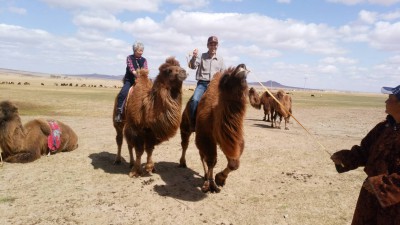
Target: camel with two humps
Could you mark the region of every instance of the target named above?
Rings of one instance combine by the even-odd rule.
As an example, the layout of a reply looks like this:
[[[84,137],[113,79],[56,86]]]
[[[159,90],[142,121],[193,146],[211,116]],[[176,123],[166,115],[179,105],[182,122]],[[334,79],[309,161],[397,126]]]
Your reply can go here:
[[[117,107],[118,95],[115,99],[114,103],[113,114],[112,119],[113,117],[113,125],[116,131],[117,154],[116,158],[115,159],[114,164],[120,164],[122,159],[121,154],[121,150],[123,142],[124,135],[123,134],[123,129],[125,125],[126,120],[125,117],[125,112],[122,113],[122,122],[116,122],[114,119],[116,115],[117,111]],[[148,78],[149,70],[145,69],[139,69],[136,71],[138,75],[138,79],[136,79],[134,86],[137,85],[141,86],[144,89],[150,89],[152,86],[152,81]],[[131,145],[127,142],[129,155],[130,159],[130,165],[132,168],[134,163],[133,150],[133,146]],[[131,87],[130,89],[127,98],[131,98],[129,97],[135,98],[136,93],[133,93],[133,89]],[[125,105],[124,104],[124,109],[126,109]]]
[[[225,185],[228,176],[230,172],[239,168],[240,158],[244,149],[244,135],[243,122],[245,114],[247,102],[248,88],[246,79],[249,72],[244,64],[241,64],[236,67],[231,67],[224,71],[216,73],[210,83],[206,91],[200,101],[197,109],[195,129],[195,144],[198,149],[204,171],[204,183],[201,189],[204,192],[220,192],[220,187]],[[189,102],[182,115],[181,134],[182,155],[180,162],[180,166],[186,166],[185,154],[188,146],[189,138],[192,132],[189,117]],[[228,164],[224,170],[216,174],[214,179],[213,171],[217,161],[217,147],[218,145],[226,157]]]
[[[288,126],[290,117],[292,114],[292,100],[291,96],[286,94],[283,90],[279,90],[276,94],[276,99],[280,102],[274,101],[271,104],[274,109],[275,112],[272,118],[271,125],[272,127],[276,127],[280,129],[281,127],[282,118],[284,119],[285,123],[285,130],[289,130]],[[279,115],[279,122],[277,122],[277,118]]]
[[[25,163],[32,162],[38,159],[43,155],[51,153],[65,152],[75,150],[78,146],[78,137],[74,131],[69,126],[58,120],[36,119],[29,121],[23,125],[16,105],[10,101],[2,101],[0,104],[0,141],[1,155],[5,162],[16,163]],[[58,134],[57,141],[58,145],[57,148],[49,147],[49,137],[52,132],[53,131],[49,123],[56,123],[59,129],[57,130]]]
[[[169,57],[159,68],[159,73],[155,79],[152,86],[148,87],[148,77],[143,76],[139,76],[136,82],[136,85],[132,87],[133,96],[126,99],[125,114],[125,125],[123,129],[124,135],[129,146],[134,146],[136,158],[134,164],[129,174],[130,178],[144,175],[141,165],[141,157],[145,151],[147,154],[147,161],[145,165],[145,171],[148,173],[155,172],[154,165],[152,158],[152,154],[155,146],[167,140],[175,135],[179,127],[181,120],[182,98],[182,85],[187,76],[186,71],[182,68],[177,60],[173,57]]]

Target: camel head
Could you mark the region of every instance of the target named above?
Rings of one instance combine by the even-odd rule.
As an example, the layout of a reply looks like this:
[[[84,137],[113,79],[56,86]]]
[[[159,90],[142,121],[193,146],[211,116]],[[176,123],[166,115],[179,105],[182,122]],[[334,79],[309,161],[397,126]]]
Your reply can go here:
[[[250,103],[253,107],[257,109],[261,109],[261,103],[260,98],[256,90],[252,87],[251,87],[248,93],[249,93],[249,99]]]
[[[170,57],[168,58],[167,58],[166,62],[159,67],[159,74],[156,79],[154,83],[157,84],[163,84],[165,88],[166,87],[170,87],[172,89],[181,89],[183,81],[187,78],[187,71],[182,68],[181,68],[179,63],[175,58],[171,57]]]
[[[248,94],[248,87],[246,77],[247,79],[247,75],[250,71],[246,69],[246,68],[245,64],[239,64],[236,68],[232,67],[224,71],[221,78],[219,85],[219,89],[223,92],[228,92],[232,94],[232,97],[238,97],[240,98],[243,93],[246,95]],[[233,95],[238,94],[235,96]]]
[[[9,101],[3,101],[1,102],[0,103],[0,122],[2,121],[6,121],[16,116],[17,115],[18,117],[18,109],[16,105]]]
[[[277,99],[282,99],[285,94],[286,93],[282,90],[278,90],[277,95]]]

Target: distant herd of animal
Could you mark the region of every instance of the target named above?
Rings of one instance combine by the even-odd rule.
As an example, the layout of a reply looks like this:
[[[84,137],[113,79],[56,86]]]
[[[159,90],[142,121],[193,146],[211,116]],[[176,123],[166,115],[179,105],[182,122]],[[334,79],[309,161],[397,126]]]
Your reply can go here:
[[[271,127],[280,126],[280,120],[285,119],[285,129],[288,129],[287,124],[292,111],[292,102],[291,97],[280,91],[272,95],[266,92],[259,96],[254,88],[249,90],[246,79],[249,72],[243,63],[215,74],[200,102],[197,109],[196,124],[192,125],[189,118],[189,100],[182,114],[182,85],[187,76],[187,72],[183,69],[175,58],[169,57],[159,68],[159,73],[153,82],[149,79],[147,70],[140,70],[136,83],[129,91],[135,93],[134,97],[128,96],[125,103],[122,123],[113,122],[117,134],[116,139],[118,150],[115,161],[116,165],[121,162],[121,147],[125,136],[129,152],[131,170],[128,176],[135,177],[155,171],[152,155],[155,146],[173,137],[179,129],[181,136],[182,154],[179,163],[180,167],[187,168],[185,156],[191,134],[195,133],[195,143],[199,152],[204,171],[204,183],[201,188],[203,192],[220,192],[220,187],[224,185],[230,172],[239,168],[241,156],[244,150],[244,130],[243,125],[248,97],[252,107],[260,109],[262,105],[264,112],[264,120],[271,121]],[[16,163],[24,163],[31,162],[46,154],[52,154],[63,151],[72,151],[78,147],[78,136],[69,126],[57,120],[35,119],[22,125],[17,106],[9,101],[2,101],[0,105],[0,137],[1,157],[5,162]],[[228,161],[226,168],[216,174],[214,179],[213,170],[217,162],[217,145],[221,149]],[[147,155],[147,160],[143,169],[141,159],[145,151]],[[278,126],[276,121],[278,116],[280,118]],[[132,155],[135,148],[135,157]]]

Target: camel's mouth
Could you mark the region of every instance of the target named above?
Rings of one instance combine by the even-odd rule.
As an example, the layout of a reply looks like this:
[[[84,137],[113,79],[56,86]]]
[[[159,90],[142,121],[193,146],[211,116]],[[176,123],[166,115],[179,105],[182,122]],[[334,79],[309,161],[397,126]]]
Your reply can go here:
[[[245,64],[239,64],[236,69],[236,75],[242,78],[242,79],[246,79],[247,78],[247,74],[251,71],[247,70],[247,69]]]
[[[181,69],[179,73],[178,77],[180,81],[183,81],[187,78],[188,74],[185,69]]]

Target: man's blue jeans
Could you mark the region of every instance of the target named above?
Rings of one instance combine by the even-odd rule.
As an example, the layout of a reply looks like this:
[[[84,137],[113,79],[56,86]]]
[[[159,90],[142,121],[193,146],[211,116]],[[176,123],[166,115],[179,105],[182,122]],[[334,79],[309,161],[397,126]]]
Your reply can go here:
[[[204,81],[200,80],[198,82],[193,95],[192,98],[192,100],[190,104],[190,116],[191,122],[194,122],[196,117],[196,113],[198,104],[202,96],[207,89],[208,85],[209,85],[209,81]]]

